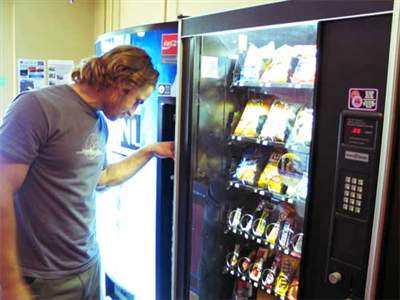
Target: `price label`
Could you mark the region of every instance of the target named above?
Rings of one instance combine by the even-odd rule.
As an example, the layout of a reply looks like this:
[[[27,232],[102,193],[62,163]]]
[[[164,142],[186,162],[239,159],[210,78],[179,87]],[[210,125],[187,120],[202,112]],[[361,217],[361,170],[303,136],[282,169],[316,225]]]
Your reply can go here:
[[[254,284],[254,287],[258,288],[258,283],[254,282],[253,286]]]
[[[261,195],[265,195],[265,191],[260,191],[259,194]]]
[[[245,276],[243,276],[240,278],[244,281],[246,281],[246,280]]]
[[[237,183],[236,183],[233,185],[237,188],[239,188],[241,186]]]
[[[232,269],[230,272],[231,275],[234,275],[234,271]]]
[[[246,232],[244,235],[245,239],[248,239],[249,237],[249,236]]]
[[[261,239],[259,238],[257,238],[257,243],[260,243],[261,245]]]

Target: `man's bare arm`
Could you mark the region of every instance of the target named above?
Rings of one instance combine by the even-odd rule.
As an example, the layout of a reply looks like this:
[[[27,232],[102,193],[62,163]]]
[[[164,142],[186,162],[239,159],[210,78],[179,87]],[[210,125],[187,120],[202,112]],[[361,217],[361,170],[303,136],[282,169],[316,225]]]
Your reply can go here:
[[[17,299],[30,299],[30,295],[28,290],[24,283],[19,263],[16,239],[16,223],[14,207],[14,195],[24,181],[29,168],[27,164],[21,164],[13,162],[5,158],[0,155],[0,184],[1,188],[0,201],[0,288],[0,299],[13,299],[14,295]]]
[[[174,158],[174,146],[173,142],[163,142],[155,144],[144,147],[125,159],[117,163],[111,164],[102,172],[100,179],[97,186],[111,186],[119,184],[123,182],[131,177],[135,174],[153,157],[166,158]]]

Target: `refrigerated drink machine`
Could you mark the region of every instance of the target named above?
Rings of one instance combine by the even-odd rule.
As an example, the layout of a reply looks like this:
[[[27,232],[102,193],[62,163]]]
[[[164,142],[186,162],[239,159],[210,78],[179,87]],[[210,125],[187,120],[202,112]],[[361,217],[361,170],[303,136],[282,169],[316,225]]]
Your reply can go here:
[[[286,1],[217,14],[183,19],[181,23],[181,85],[177,124],[179,143],[177,150],[175,193],[175,229],[173,299],[227,299],[374,298],[376,290],[380,237],[385,209],[396,105],[394,98],[398,89],[399,31],[399,8],[390,1]]]
[[[97,237],[101,254],[101,260],[106,280],[105,294],[115,300],[151,299],[169,299],[171,295],[171,263],[173,180],[174,162],[168,159],[162,160],[153,158],[131,178],[122,184],[97,194]],[[104,34],[96,41],[96,52],[98,56],[117,46],[127,44],[142,48],[151,56],[153,65],[159,72],[158,81],[153,93],[143,104],[139,106],[132,117],[127,117],[108,123],[107,162],[112,163],[125,158],[141,147],[161,141],[174,141],[177,61],[177,21],[133,27]]]

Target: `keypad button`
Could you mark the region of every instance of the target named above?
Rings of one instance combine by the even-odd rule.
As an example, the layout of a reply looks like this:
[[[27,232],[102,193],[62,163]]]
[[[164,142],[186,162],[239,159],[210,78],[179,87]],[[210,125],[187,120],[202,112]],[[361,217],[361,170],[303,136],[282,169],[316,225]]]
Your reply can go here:
[[[349,211],[353,212],[354,210],[354,206],[353,205],[349,205]]]
[[[352,178],[351,181],[352,184],[357,184],[357,178]]]
[[[363,188],[361,187],[357,187],[357,192],[362,193],[363,192]]]
[[[346,190],[345,192],[344,190],[344,196],[348,197],[350,194],[350,192]]]
[[[351,198],[350,200],[350,204],[354,205],[355,203],[355,199]]]
[[[345,178],[345,182],[350,183],[351,179],[349,176],[346,176]]]
[[[350,184],[345,184],[345,188],[346,190],[350,190]]]
[[[347,204],[343,204],[343,208],[344,210],[348,210],[348,205]]]
[[[350,197],[355,198],[356,197],[356,193],[355,192],[351,192],[350,195]]]
[[[351,189],[352,191],[356,191],[356,186],[355,185],[351,185]]]
[[[355,210],[356,213],[360,213],[360,208],[358,207],[356,207]]]
[[[358,179],[358,185],[363,186],[364,182],[364,180],[362,179]]]
[[[348,203],[349,201],[350,200],[346,197],[344,197],[343,200],[344,203]]]
[[[361,206],[361,201],[359,200],[357,200],[356,203],[357,206]]]
[[[362,200],[362,194],[358,193],[357,192],[356,197],[357,199]]]

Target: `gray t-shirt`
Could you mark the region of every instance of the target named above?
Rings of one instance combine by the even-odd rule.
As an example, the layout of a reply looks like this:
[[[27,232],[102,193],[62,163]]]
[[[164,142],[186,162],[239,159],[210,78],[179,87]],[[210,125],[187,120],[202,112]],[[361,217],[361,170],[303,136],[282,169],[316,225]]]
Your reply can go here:
[[[61,85],[21,94],[11,103],[0,127],[0,153],[14,161],[31,165],[25,180],[15,197],[15,208],[17,223],[17,241],[20,260],[24,276],[53,279],[81,272],[89,268],[98,259],[98,249],[95,232],[95,188],[105,164],[105,147],[108,133],[104,114],[93,109],[85,102],[67,85]]]

